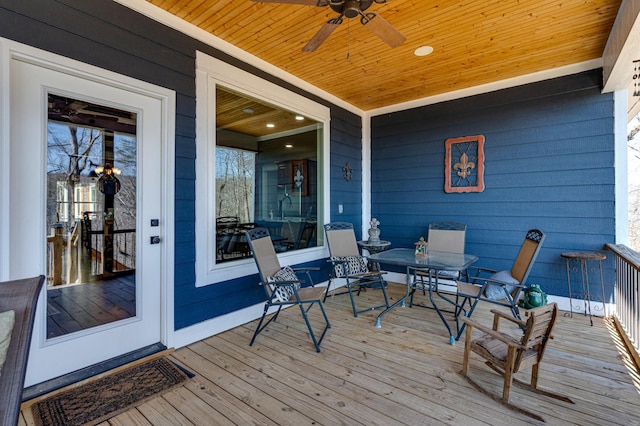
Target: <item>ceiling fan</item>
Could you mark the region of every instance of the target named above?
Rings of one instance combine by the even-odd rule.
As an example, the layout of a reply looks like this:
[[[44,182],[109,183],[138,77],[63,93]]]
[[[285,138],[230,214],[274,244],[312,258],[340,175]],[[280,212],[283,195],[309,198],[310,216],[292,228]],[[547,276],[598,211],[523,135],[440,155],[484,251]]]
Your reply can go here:
[[[379,15],[374,12],[364,12],[374,3],[382,4],[387,2],[387,0],[252,0],[257,2],[291,4],[297,4],[324,7],[328,6],[340,15],[327,21],[306,45],[302,50],[304,52],[311,52],[316,50],[332,33],[343,21],[343,17],[350,18],[360,17],[360,22],[375,35],[388,44],[392,48],[396,47],[402,44],[406,39],[402,34],[387,21]]]

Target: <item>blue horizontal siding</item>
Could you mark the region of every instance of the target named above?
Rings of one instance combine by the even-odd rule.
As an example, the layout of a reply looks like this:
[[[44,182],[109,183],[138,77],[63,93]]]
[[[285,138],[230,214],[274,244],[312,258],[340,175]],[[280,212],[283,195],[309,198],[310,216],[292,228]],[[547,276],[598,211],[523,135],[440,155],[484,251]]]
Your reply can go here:
[[[497,269],[511,268],[527,229],[537,228],[546,233],[547,237],[529,280],[542,286],[549,294],[568,295],[565,263],[560,254],[567,251],[600,250],[615,238],[615,177],[613,119],[613,95],[600,93],[601,71],[597,70],[510,89],[372,118],[372,215],[380,220],[382,232],[396,247],[409,246],[426,234],[428,223],[438,221],[459,221],[467,224],[467,251],[479,255],[481,265]],[[485,190],[481,193],[444,193],[444,143],[446,139],[471,135],[485,135]],[[612,298],[614,280],[612,263],[610,258],[606,263],[607,298]]]

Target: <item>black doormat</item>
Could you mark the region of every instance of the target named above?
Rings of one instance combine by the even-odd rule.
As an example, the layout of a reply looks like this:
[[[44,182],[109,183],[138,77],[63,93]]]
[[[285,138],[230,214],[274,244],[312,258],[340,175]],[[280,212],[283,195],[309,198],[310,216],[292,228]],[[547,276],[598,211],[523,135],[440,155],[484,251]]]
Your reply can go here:
[[[109,375],[73,389],[57,394],[37,403],[32,406],[32,411],[36,425],[41,426],[75,426],[94,425],[136,406],[160,394],[165,393],[194,376],[165,358],[158,358],[113,374]]]

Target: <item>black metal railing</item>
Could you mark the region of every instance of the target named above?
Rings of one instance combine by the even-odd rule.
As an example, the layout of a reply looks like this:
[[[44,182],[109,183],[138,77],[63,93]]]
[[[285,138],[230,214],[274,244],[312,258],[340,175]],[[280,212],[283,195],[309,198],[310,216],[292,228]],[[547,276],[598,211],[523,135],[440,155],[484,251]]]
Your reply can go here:
[[[111,247],[107,258],[105,254],[105,241],[104,231],[99,231],[83,229],[82,234],[82,244],[76,227],[70,234],[64,235],[58,226],[47,238],[47,278],[50,285],[57,285],[75,283],[79,280],[91,280],[90,276],[100,276],[106,274],[112,274],[130,272],[134,271],[136,267],[136,229],[116,229],[111,232],[109,243]]]
[[[635,359],[640,358],[640,272],[640,253],[637,252],[622,244],[606,244],[607,249],[615,254],[615,272],[616,276],[615,295],[615,308],[614,313],[615,319],[619,324],[628,339],[630,344],[635,350]]]

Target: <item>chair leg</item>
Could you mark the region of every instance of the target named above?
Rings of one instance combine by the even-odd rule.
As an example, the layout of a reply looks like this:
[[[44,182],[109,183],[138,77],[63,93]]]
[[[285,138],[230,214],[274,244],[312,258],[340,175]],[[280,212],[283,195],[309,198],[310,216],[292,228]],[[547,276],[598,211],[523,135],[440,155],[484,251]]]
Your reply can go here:
[[[466,323],[464,323],[459,327],[459,316],[463,315],[468,318],[470,318],[478,303],[479,299],[475,298],[473,304],[470,297],[463,297],[463,302],[460,304],[458,304],[459,297],[460,296],[456,295],[456,303],[457,307],[455,312],[456,326],[458,329],[458,333],[455,340],[458,340],[464,331],[466,327]],[[470,307],[468,312],[466,314],[463,308],[465,303],[469,303]]]
[[[463,363],[462,375],[466,377],[468,376],[470,356],[471,354],[472,328],[471,325],[467,329],[465,339],[465,343]]]
[[[335,291],[336,289],[331,290],[331,285],[334,279],[336,279],[331,276],[329,278],[329,283],[326,291],[323,298],[323,303],[326,302],[327,297],[330,291],[334,291],[334,294],[333,292],[332,296],[336,296],[345,294],[349,293],[346,291],[335,293]]]
[[[384,299],[385,303],[380,305],[372,306],[362,309],[358,310],[356,306],[354,297],[353,296],[352,286],[350,281],[347,277],[347,286],[349,290],[349,294],[355,318],[361,313],[373,310],[380,308],[387,308],[390,306],[388,297],[385,286],[385,282],[381,277],[379,280],[380,286]],[[356,295],[359,295],[361,290],[363,286],[368,284],[375,283],[375,281],[371,281],[363,284],[361,281],[358,281],[358,291]]]
[[[513,346],[509,346],[507,354],[507,357],[504,374],[503,395],[502,399],[505,403],[509,403],[510,391],[512,385],[514,364],[515,362],[516,348]]]
[[[517,320],[522,320],[521,316],[520,315],[518,306],[516,301],[511,300],[511,304],[510,309],[514,318],[519,319]]]
[[[305,309],[302,303],[298,304],[307,327],[311,338],[313,342],[317,352],[320,352],[320,344],[325,336],[326,332],[330,326],[329,321],[321,302],[319,301],[315,301],[310,304],[309,308]],[[319,305],[326,323],[326,325],[319,339],[315,336],[307,314],[308,311],[314,303],[318,303]]]
[[[537,363],[532,366],[531,377],[531,387],[535,389],[537,389],[538,377],[539,363]]]
[[[359,312],[356,307],[354,297],[352,288],[351,284],[347,278],[347,286],[350,299],[354,315],[354,317],[357,317]],[[358,294],[359,296],[359,291]]]
[[[269,309],[270,305],[266,302],[263,314],[257,326],[253,336],[250,342],[250,346],[252,346],[258,334],[267,327],[270,323],[276,319],[280,312],[282,305],[278,306],[278,309],[274,315],[263,325],[265,319]]]
[[[328,281],[327,289],[324,294],[323,301],[324,303],[326,300],[327,296],[331,290],[331,285],[333,281],[333,279],[330,275]]]
[[[265,306],[263,314],[258,324],[250,342],[250,346],[252,346],[257,336],[260,332],[261,330],[261,326],[266,316],[268,310],[268,306],[266,303]]]

